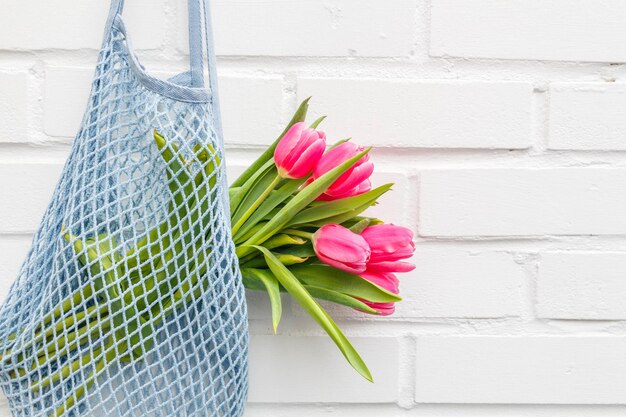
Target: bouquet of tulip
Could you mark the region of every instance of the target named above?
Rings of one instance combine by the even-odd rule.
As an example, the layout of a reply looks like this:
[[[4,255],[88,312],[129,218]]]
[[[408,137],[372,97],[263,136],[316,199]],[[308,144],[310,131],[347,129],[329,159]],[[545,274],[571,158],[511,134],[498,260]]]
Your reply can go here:
[[[370,148],[365,149],[345,139],[327,147],[325,134],[317,129],[324,117],[320,118],[307,127],[304,122],[308,109],[307,100],[302,103],[284,132],[230,187],[230,198],[233,236],[245,286],[251,289],[268,291],[271,304],[274,330],[278,326],[281,315],[280,291],[285,291],[299,303],[330,336],[353,367],[369,381],[372,377],[364,362],[332,319],[316,300],[325,300],[374,315],[391,315],[399,300],[399,281],[395,273],[411,271],[415,266],[402,260],[412,257],[414,251],[413,236],[409,229],[360,215],[368,208],[376,204],[378,199],[391,188],[392,183],[373,188],[370,179],[374,166],[368,155]]]
[[[412,256],[414,247],[410,230],[360,215],[392,187],[390,183],[373,189],[370,180],[374,167],[369,160],[368,151],[344,139],[327,148],[325,133],[317,130],[322,118],[305,127],[308,100],[301,104],[284,132],[229,188],[232,235],[244,283],[247,288],[267,292],[271,303],[273,328],[277,330],[281,317],[281,292],[285,292],[295,299],[329,335],[352,366],[369,381],[373,376],[355,349],[317,300],[324,300],[375,315],[390,315],[399,300],[399,281],[394,273],[410,271],[414,266],[402,260]],[[104,232],[96,236],[76,236],[70,229],[62,232],[84,270],[93,279],[76,289],[47,314],[37,328],[31,341],[5,353],[0,361],[22,363],[27,355],[35,358],[30,369],[17,369],[12,375],[17,378],[33,373],[31,388],[33,394],[54,384],[62,383],[82,368],[90,370],[84,381],[51,416],[60,416],[72,409],[107,365],[115,361],[127,362],[143,360],[155,344],[159,327],[176,310],[197,301],[210,284],[206,262],[212,249],[203,243],[210,239],[210,203],[221,161],[212,145],[194,147],[192,156],[186,158],[176,145],[155,131],[154,140],[166,168],[170,195],[167,218],[144,235],[133,247],[124,249],[113,236]],[[85,353],[80,348],[96,338],[104,341],[99,349]],[[42,373],[36,370],[47,363],[51,372]],[[6,343],[20,339],[16,333]]]

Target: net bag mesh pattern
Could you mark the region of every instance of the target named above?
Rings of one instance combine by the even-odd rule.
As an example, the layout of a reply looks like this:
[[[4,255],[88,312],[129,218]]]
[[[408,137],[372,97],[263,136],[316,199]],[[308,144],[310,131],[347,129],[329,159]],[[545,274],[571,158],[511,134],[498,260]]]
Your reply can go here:
[[[156,416],[241,417],[247,394],[247,315],[243,288],[231,237],[222,139],[214,80],[207,89],[202,86],[202,41],[208,46],[209,74],[214,75],[207,4],[200,0],[190,0],[190,36],[192,69],[166,82],[148,76],[133,54],[121,16],[122,1],[113,2],[86,114],[60,179],[17,278],[0,310],[0,384],[14,416]]]

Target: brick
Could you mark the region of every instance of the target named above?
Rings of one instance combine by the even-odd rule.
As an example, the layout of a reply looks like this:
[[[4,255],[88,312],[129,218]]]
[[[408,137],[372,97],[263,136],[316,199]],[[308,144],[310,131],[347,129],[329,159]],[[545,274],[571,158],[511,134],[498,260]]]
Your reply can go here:
[[[626,60],[626,45],[621,41],[626,35],[626,29],[623,24],[626,19],[626,4],[618,0],[602,0],[591,4],[585,0],[555,0],[547,2],[540,0],[512,0],[504,2],[495,0],[471,0],[460,2],[456,0],[434,0],[431,13],[430,54],[437,57],[447,56],[505,59],[562,60],[568,61],[619,62]]]
[[[9,197],[4,199],[0,207],[0,233],[14,233],[33,232],[39,224],[59,179],[62,168],[62,164],[38,163],[18,163],[14,164],[0,164],[0,195]]]
[[[248,165],[245,165],[239,161],[233,162],[232,160],[234,156],[228,151],[226,151],[227,169],[227,177],[229,185],[233,183],[246,169]]]
[[[228,144],[252,144],[269,145],[284,128],[281,118],[282,96],[282,77],[259,77],[219,76],[220,97],[225,139]],[[87,105],[94,73],[94,68],[48,67],[46,73],[44,100],[44,130],[48,135],[56,137],[74,137],[77,133]],[[174,76],[175,72],[156,72],[154,75],[163,80]]]
[[[4,237],[0,238],[0,305],[5,298],[12,284],[17,277],[20,268],[26,256],[31,244],[31,236],[24,237],[20,236],[18,237]],[[1,411],[2,400],[0,398],[0,409]]]
[[[3,394],[0,391],[0,417],[12,417],[8,405],[8,403],[5,398]]]
[[[623,191],[626,187],[626,169],[572,168],[558,169],[509,169],[435,170],[422,172],[420,182],[420,213],[419,230],[423,236],[529,236],[552,235],[584,235],[588,234],[609,235],[626,233],[626,218],[622,215],[626,207]]]
[[[530,145],[530,115],[532,86],[526,83],[512,82],[435,81],[322,78],[303,78],[298,78],[298,92],[299,100],[313,95],[312,114],[329,114],[323,126],[331,136],[336,138],[353,137],[360,142],[381,146],[444,148],[525,148]]]
[[[16,0],[4,1],[0,23],[0,49],[10,50],[81,49],[87,48],[96,49],[100,47],[109,7],[109,2],[62,0],[51,2],[25,3]],[[165,22],[165,0],[136,0],[127,4],[124,19],[133,45],[140,49],[153,49],[162,46],[165,32],[153,28],[163,27]]]
[[[626,83],[556,83],[551,86],[550,91],[549,122],[549,149],[596,150],[626,150],[626,120],[622,111],[626,106]]]
[[[215,2],[213,16],[215,27],[216,51],[218,55],[245,56],[367,56],[377,57],[406,56],[412,51],[418,0],[394,0],[393,7],[389,7],[389,2],[384,0],[371,0],[365,8],[359,0],[333,0],[322,2],[314,0],[300,0],[296,2],[288,2],[281,0],[269,0],[261,2],[236,0]],[[188,51],[186,0],[178,0],[179,8],[179,48],[183,51]]]
[[[328,337],[281,336],[262,336],[258,335],[251,338],[250,357],[250,385],[251,389],[249,401],[253,403],[313,403],[317,402],[366,403],[391,403],[396,401],[398,397],[399,350],[397,340],[383,337],[357,337],[349,339],[368,364],[377,384],[371,384],[359,376],[347,363],[337,348]],[[272,383],[267,383],[270,376]]]
[[[362,406],[356,405],[334,404],[291,404],[287,406],[283,404],[278,405],[258,404],[253,403],[247,405],[245,410],[244,417],[291,417],[295,416],[302,417],[327,417],[334,414],[343,417],[405,417],[408,415],[396,406],[392,404],[386,405],[373,405],[369,404]],[[450,416],[438,415],[436,417],[448,417]]]
[[[282,405],[248,404],[244,417],[290,417],[294,416],[303,417],[326,417],[333,415],[345,417],[503,417],[623,417],[626,407],[622,406],[590,405],[530,405],[504,404],[500,405],[486,404],[420,404],[412,406],[410,410],[405,410],[394,405],[364,406],[335,404],[313,405],[306,404]]]
[[[219,80],[221,112],[223,121],[225,141],[227,145],[243,145],[247,144],[269,146],[285,128],[286,121],[282,120],[283,88],[282,77],[262,77],[256,78],[237,76],[221,76]]]
[[[581,320],[609,320],[626,318],[626,306],[624,302],[626,295],[626,284],[623,279],[623,273],[626,269],[626,253],[614,252],[600,253],[576,251],[577,252],[557,252],[545,253],[541,255],[537,292],[538,301],[537,308],[537,315],[542,318]]]
[[[520,315],[521,307],[521,289],[524,279],[524,275],[520,265],[516,264],[511,255],[506,253],[488,252],[443,248],[425,248],[418,243],[415,254],[411,260],[417,267],[412,273],[400,275],[403,301],[397,305],[396,317],[455,318],[497,318]]]
[[[44,104],[44,130],[46,134],[56,137],[74,137],[78,132],[80,125],[88,104],[89,96],[95,69],[62,67],[47,67],[45,73]]]
[[[501,336],[435,337],[418,337],[416,356],[416,401],[422,403],[559,404],[626,404],[626,395],[621,388],[626,382],[626,357],[622,354],[626,348],[626,337],[515,337]]]
[[[0,143],[28,142],[28,137],[27,121],[28,117],[28,74],[25,72],[6,72],[2,71],[0,74],[0,126],[2,126],[0,133]]]

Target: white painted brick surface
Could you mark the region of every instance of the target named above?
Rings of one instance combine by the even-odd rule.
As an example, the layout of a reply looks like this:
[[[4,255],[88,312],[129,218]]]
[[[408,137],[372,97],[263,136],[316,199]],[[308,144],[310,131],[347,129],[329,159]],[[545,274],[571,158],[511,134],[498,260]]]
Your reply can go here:
[[[505,2],[496,0],[468,0],[460,2],[455,0],[434,0],[432,8],[430,53],[434,56],[448,56],[505,59],[556,60],[603,62],[623,62],[626,58],[626,45],[621,41],[626,34],[623,22],[626,18],[626,4],[619,0],[602,0],[591,3],[586,0],[510,0]]]
[[[524,148],[530,146],[530,112],[532,85],[512,82],[422,81],[408,80],[299,78],[298,83],[298,95],[300,100],[313,95],[316,104],[314,112],[330,116],[325,125],[339,137],[353,137],[360,142],[386,146],[440,148]]]
[[[100,48],[106,18],[109,8],[108,2],[92,0],[64,0],[52,2],[40,1],[25,3],[19,0],[4,0],[0,17],[0,50],[27,50]],[[165,32],[156,28],[164,26],[166,16],[164,8],[165,0],[137,0],[127,3],[124,18],[134,46],[141,49],[154,49],[163,45]]]
[[[4,300],[9,290],[12,283],[15,279],[26,256],[31,243],[31,236],[19,236],[17,237],[0,237],[0,303]]]
[[[575,251],[576,252],[555,252],[542,254],[539,266],[539,274],[537,295],[538,299],[537,311],[538,317],[558,319],[621,320],[626,319],[626,282],[623,271],[626,270],[626,253],[620,252],[608,252],[604,253]]]
[[[520,315],[522,304],[521,290],[524,279],[523,271],[510,254],[502,253],[452,249],[426,248],[418,244],[416,254],[412,260],[416,265],[416,270],[401,277],[401,291],[404,296],[404,302],[400,303],[397,310],[398,316],[407,317],[444,318],[448,317],[469,318],[495,318]]]
[[[394,0],[391,8],[387,0],[370,0],[365,8],[360,0],[333,0],[322,2],[311,0],[288,1],[284,0],[268,0],[261,2],[253,2],[245,0],[216,1],[214,14],[216,49],[218,55],[250,56],[363,56],[367,57],[408,56],[412,51],[418,0]],[[179,10],[179,49],[184,52],[188,50],[186,0],[178,0]]]
[[[28,113],[29,109],[28,104],[28,75],[25,71],[15,72],[10,72],[0,71],[0,125],[2,128],[0,131],[0,143],[24,142],[28,141],[28,132],[26,128],[28,121]]]
[[[374,338],[352,338],[354,345],[369,362],[376,384],[370,383],[361,378],[355,378],[354,371],[345,366],[343,358],[330,339],[324,337],[262,336],[252,337],[251,344],[250,372],[251,386],[250,401],[265,403],[315,403],[319,402],[338,403],[385,403],[394,402],[398,399],[399,389],[398,383],[399,359],[398,341],[393,338],[380,337]],[[267,376],[272,374],[272,383],[267,383]]]
[[[60,177],[62,165],[58,164],[1,164],[0,169],[0,194],[3,200],[0,206],[0,233],[29,233],[34,231],[39,224],[47,206],[53,191]]]
[[[420,209],[420,232],[426,236],[488,236],[579,235],[592,234],[609,235],[626,233],[626,218],[622,214],[626,208],[626,200],[623,193],[626,188],[626,171],[622,169],[575,169],[516,169],[444,170],[424,171],[420,177],[421,204]]]
[[[623,112],[626,107],[626,83],[556,83],[551,86],[550,93],[549,126],[549,148],[554,149],[597,150],[626,150],[626,119]]]
[[[256,78],[237,76],[225,76],[219,78],[220,99],[224,130],[225,142],[230,145],[264,145],[275,138],[282,132],[287,121],[282,119],[283,107],[283,82],[282,77],[260,77]]]
[[[489,403],[520,404],[625,404],[626,400],[622,387],[626,381],[626,358],[623,353],[626,346],[626,337],[545,337],[471,336],[467,337],[422,337],[417,339],[416,362],[416,401],[423,403]]]
[[[266,293],[248,293],[251,333],[251,401],[245,417],[618,417],[625,416],[626,291],[626,88],[625,3],[617,0],[464,0],[324,0],[216,0],[214,6],[220,92],[230,181],[237,177],[280,132],[300,99],[313,95],[311,114],[329,116],[322,126],[331,141],[351,136],[359,144],[373,145],[374,185],[393,182],[397,185],[366,214],[409,227],[416,232],[416,270],[400,277],[403,300],[391,318],[373,317],[334,305],[329,310],[369,363],[377,384],[364,383],[322,332],[288,296],[283,296],[285,313],[278,336],[271,336],[271,313]],[[0,9],[0,299],[4,298],[26,254],[85,111],[108,2],[65,0],[54,2],[6,0]],[[187,69],[186,0],[128,0],[124,17],[139,59],[150,74],[165,79]],[[8,406],[0,394],[0,417],[9,417]]]
[[[377,187],[385,184],[392,183],[394,184],[391,190],[382,196],[378,201],[378,205],[371,207],[366,210],[365,215],[372,217],[384,218],[387,222],[400,225],[408,225],[412,223],[414,217],[413,212],[417,204],[417,194],[413,189],[412,185],[406,173],[379,168],[372,176],[373,187]],[[402,200],[398,200],[397,195],[405,196]],[[375,160],[376,156],[371,156]]]
[[[50,67],[45,70],[44,110],[44,130],[47,135],[58,137],[74,137],[77,133],[88,103],[94,73],[94,69],[63,67]]]

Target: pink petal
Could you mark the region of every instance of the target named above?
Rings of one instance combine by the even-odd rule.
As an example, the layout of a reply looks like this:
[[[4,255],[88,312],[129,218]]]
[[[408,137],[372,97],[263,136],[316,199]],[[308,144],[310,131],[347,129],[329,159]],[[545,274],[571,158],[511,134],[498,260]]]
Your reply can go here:
[[[277,166],[282,166],[286,158],[288,158],[300,138],[301,134],[305,127],[305,123],[301,122],[293,125],[283,137],[279,142],[275,150],[274,155],[274,159]]]
[[[326,144],[325,140],[320,138],[313,143],[302,153],[289,172],[291,178],[302,178],[311,172],[325,150]]]
[[[329,171],[338,166],[345,161],[356,155],[358,152],[358,146],[350,142],[345,142],[325,153],[316,166],[314,172],[314,176],[318,178]]]
[[[394,274],[390,273],[377,273],[369,270],[360,274],[360,276],[364,279],[373,283],[376,285],[396,294],[400,293],[399,292],[399,280]]]
[[[371,262],[379,262],[394,261],[409,258],[413,255],[415,248],[413,241],[413,234],[409,229],[391,224],[383,224],[369,227],[362,232],[361,234],[371,247],[372,251]]]
[[[369,247],[363,238],[359,235],[342,226],[335,224],[331,224],[322,227],[315,233],[312,240],[315,252],[319,259],[330,265],[346,271],[355,273],[364,271],[370,255],[370,251]]]
[[[367,268],[368,271],[377,272],[392,272],[403,273],[412,271],[417,267],[413,264],[408,262],[395,261],[390,262],[380,262],[368,263]]]
[[[369,179],[374,170],[374,166],[370,161],[357,166],[344,174],[328,188],[327,194],[334,195],[340,195],[350,193],[353,195],[355,191],[359,188],[360,184]]]

